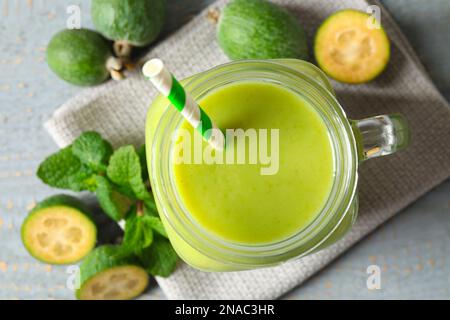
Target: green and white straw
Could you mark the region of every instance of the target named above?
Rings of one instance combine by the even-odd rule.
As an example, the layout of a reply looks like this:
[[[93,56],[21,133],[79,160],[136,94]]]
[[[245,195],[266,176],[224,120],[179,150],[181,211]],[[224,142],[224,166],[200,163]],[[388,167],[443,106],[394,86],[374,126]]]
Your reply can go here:
[[[171,73],[166,68],[162,60],[158,59],[152,59],[145,63],[142,70],[143,74],[151,81],[161,94],[168,98],[171,103],[195,129],[199,131],[204,139],[216,150],[223,150],[225,143],[225,137],[222,131],[216,127],[211,119],[186,91]]]

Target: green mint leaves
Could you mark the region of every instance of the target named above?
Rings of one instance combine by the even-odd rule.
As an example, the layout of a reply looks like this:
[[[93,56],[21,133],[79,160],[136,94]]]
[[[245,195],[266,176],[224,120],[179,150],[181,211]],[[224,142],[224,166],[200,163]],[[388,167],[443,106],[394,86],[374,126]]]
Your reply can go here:
[[[139,201],[131,210],[126,220],[125,231],[125,235],[122,244],[123,251],[140,255],[143,250],[151,246],[154,238],[154,234],[167,238],[168,237],[160,218],[156,216],[154,216],[152,210],[148,210],[143,202]]]
[[[105,172],[107,164],[113,150],[111,144],[102,138],[98,132],[84,132],[71,145],[48,157],[39,167],[37,174],[40,179],[45,183],[53,187],[75,191],[82,191],[84,190],[95,191],[95,174]]]
[[[102,176],[98,175],[94,178],[96,178],[97,187],[95,191],[98,200],[101,207],[108,216],[114,220],[118,221],[124,218],[128,212],[133,202],[133,201],[124,195],[115,190],[114,187],[108,179]]]
[[[155,235],[153,240],[153,244],[149,247],[143,250],[139,257],[141,261],[142,265],[146,270],[149,274],[156,276],[168,277],[175,269],[178,261],[178,257],[176,253],[172,247],[169,241],[165,238]]]
[[[102,138],[98,132],[87,131],[80,135],[71,145],[48,157],[39,167],[37,175],[44,183],[56,188],[72,190],[77,192],[87,190],[96,193],[100,205],[107,215],[117,221],[125,217],[133,201],[142,199],[150,207],[154,206],[153,197],[147,189],[144,179],[146,167],[145,163],[145,146],[139,148],[139,154],[132,145],[122,147],[114,152],[110,143]]]
[[[167,232],[166,231],[164,227],[160,218],[158,217],[147,215],[145,215],[146,225],[152,230],[162,236],[166,238],[168,238]]]
[[[142,176],[142,171],[141,162],[138,154],[133,146],[123,146],[114,152],[110,159],[110,161],[106,171],[109,179],[116,184],[126,190],[132,193],[137,199],[144,200],[148,199],[150,195],[144,183]]]
[[[125,235],[122,244],[122,249],[126,251],[139,255],[142,251],[142,250],[148,247],[152,244],[153,240],[153,231],[147,220],[148,216],[143,213],[143,209],[138,207],[142,207],[142,203],[138,203],[138,206],[133,207],[133,213],[127,218],[125,228]]]
[[[157,276],[168,277],[175,269],[179,259],[178,256],[169,242],[168,237],[160,218],[154,215],[153,209],[147,207],[141,201],[135,209],[136,214],[130,214],[126,221],[125,236],[122,245],[122,251],[134,253],[138,258],[143,266],[150,275]]]
[[[76,139],[72,145],[72,151],[74,155],[80,159],[80,161],[95,171],[105,171],[107,163],[109,158],[113,152],[113,149],[110,143],[102,138],[100,134],[96,132],[85,132],[77,139]]]
[[[110,143],[102,138],[100,133],[89,131],[82,134],[69,146],[51,155],[40,164],[37,173],[38,177],[46,184],[56,188],[72,190],[77,192],[87,190],[95,193],[99,203],[105,214],[116,221],[126,220],[123,239],[120,249],[122,255],[137,258],[149,274],[167,277],[174,271],[178,258],[170,243],[165,229],[158,213],[148,180],[145,150],[145,145],[137,149],[131,145],[123,146],[114,151]]]

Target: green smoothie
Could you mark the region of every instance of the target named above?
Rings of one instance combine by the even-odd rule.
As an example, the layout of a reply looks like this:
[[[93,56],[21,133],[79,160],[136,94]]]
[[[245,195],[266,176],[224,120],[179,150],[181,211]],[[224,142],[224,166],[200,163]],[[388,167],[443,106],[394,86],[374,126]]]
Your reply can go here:
[[[307,102],[294,93],[275,84],[260,82],[243,82],[225,86],[209,94],[199,102],[202,107],[221,129],[279,129],[278,147],[278,171],[273,175],[261,175],[262,163],[250,164],[194,164],[190,163],[172,164],[175,185],[181,200],[193,220],[208,232],[226,241],[243,244],[255,244],[272,243],[289,237],[308,226],[321,211],[330,193],[334,175],[333,154],[330,138],[325,124],[317,112]],[[198,135],[186,121],[181,127],[192,135]],[[232,148],[225,148],[224,153],[230,152]],[[208,147],[205,141],[203,147]]]
[[[204,271],[239,271],[272,266],[315,252],[336,242],[350,229],[357,215],[358,201],[356,190],[358,162],[404,149],[409,143],[409,130],[404,118],[399,115],[386,115],[357,121],[347,119],[341,106],[335,101],[333,89],[323,72],[308,62],[291,59],[275,60],[247,60],[231,62],[200,73],[181,82],[220,129],[227,131],[233,129],[245,132],[252,130],[266,130],[271,165],[261,155],[261,144],[257,145],[259,153],[256,162],[228,163],[228,156],[238,150],[230,141],[251,139],[245,135],[230,139],[228,135],[225,149],[214,152],[214,160],[227,159],[224,163],[217,161],[195,161],[195,155],[209,155],[212,147],[202,139],[202,135],[190,126],[166,98],[160,95],[153,102],[147,114],[146,129],[146,149],[149,174],[159,213],[175,250],[187,264]],[[387,125],[394,134],[393,142],[387,141],[385,135],[379,135]],[[245,144],[244,153],[246,157],[254,153],[251,145]],[[185,140],[194,141],[194,145],[185,146],[181,151],[178,147]],[[189,158],[185,150],[193,152],[194,161],[178,161]],[[364,142],[363,137],[371,137],[370,142]],[[374,143],[374,133],[379,141]],[[272,170],[263,172],[269,166]],[[386,116],[391,124],[386,124]]]

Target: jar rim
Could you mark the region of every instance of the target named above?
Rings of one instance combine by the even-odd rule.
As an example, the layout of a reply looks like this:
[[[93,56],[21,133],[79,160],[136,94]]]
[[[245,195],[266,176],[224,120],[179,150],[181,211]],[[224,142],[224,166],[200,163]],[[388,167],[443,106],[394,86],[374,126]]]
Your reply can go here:
[[[194,99],[200,99],[218,87],[231,83],[245,81],[244,73],[248,77],[258,75],[260,81],[279,78],[279,84],[286,88],[287,82],[292,82],[292,86],[299,88],[308,88],[308,90],[302,89],[302,97],[308,96],[311,105],[317,110],[316,106],[318,99],[323,103],[321,117],[326,117],[328,130],[330,135],[334,132],[339,134],[332,143],[333,148],[337,148],[336,143],[340,142],[339,149],[334,150],[335,166],[335,175],[332,189],[325,205],[309,225],[291,236],[273,243],[251,244],[234,243],[218,237],[203,228],[191,218],[178,195],[172,174],[170,158],[172,147],[171,134],[162,133],[176,129],[183,123],[184,119],[174,108],[167,107],[158,124],[156,132],[160,132],[159,139],[154,138],[152,146],[152,155],[159,154],[152,157],[152,180],[157,184],[154,189],[155,196],[160,203],[164,214],[174,231],[185,241],[203,254],[214,258],[221,257],[224,262],[255,265],[262,257],[266,258],[264,264],[271,260],[275,262],[307,254],[322,244],[339,225],[352,203],[356,193],[358,157],[355,138],[350,124],[342,108],[332,93],[311,76],[281,64],[276,60],[242,60],[220,65],[190,78],[184,86],[193,95]],[[311,240],[326,229],[330,229],[324,237],[312,244]],[[308,68],[313,68],[326,78],[318,68],[307,62],[296,60]]]

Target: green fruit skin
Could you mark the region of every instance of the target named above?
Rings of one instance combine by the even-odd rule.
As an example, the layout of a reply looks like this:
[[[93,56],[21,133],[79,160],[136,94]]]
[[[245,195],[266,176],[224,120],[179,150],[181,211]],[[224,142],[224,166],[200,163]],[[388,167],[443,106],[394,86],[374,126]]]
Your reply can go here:
[[[91,16],[96,29],[107,38],[116,41],[120,40],[126,41],[132,45],[139,47],[147,45],[156,39],[162,29],[165,20],[166,12],[166,0],[93,0],[91,6]]]
[[[40,202],[31,210],[26,218],[23,223],[21,229],[21,235],[22,241],[24,245],[27,250],[32,256],[38,260],[43,262],[47,262],[34,255],[33,248],[29,247],[25,240],[25,234],[26,226],[27,222],[31,220],[35,214],[39,214],[40,210],[47,209],[53,207],[59,207],[63,206],[71,208],[77,210],[81,214],[85,216],[92,225],[93,230],[97,233],[97,229],[91,214],[85,204],[77,198],[68,195],[62,194],[58,194],[49,197]]]
[[[306,35],[299,21],[287,10],[265,0],[234,0],[226,6],[221,15],[218,26],[217,37],[220,46],[228,57],[235,60],[240,59],[268,59],[285,58],[308,59],[308,47],[306,39]]]
[[[115,267],[131,265],[142,268],[139,263],[136,257],[132,256],[125,256],[123,255],[119,246],[111,245],[106,245],[95,248],[91,253],[89,253],[80,265],[80,288],[76,292],[77,299],[81,299],[81,294],[85,283],[93,277],[101,272]]]
[[[65,206],[73,208],[81,212],[85,215],[91,219],[91,215],[86,205],[82,201],[75,197],[63,194],[57,194],[59,195],[54,195],[47,198],[40,202],[30,211],[30,215],[43,209],[55,206]]]
[[[86,86],[99,84],[106,80],[109,76],[109,72],[106,66],[107,61],[112,55],[109,43],[98,33],[94,31],[86,29],[76,29],[70,30],[66,29],[56,34],[51,40],[47,48],[47,62],[52,71],[62,79],[70,83],[81,86]]]

